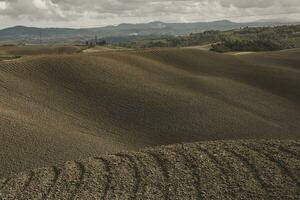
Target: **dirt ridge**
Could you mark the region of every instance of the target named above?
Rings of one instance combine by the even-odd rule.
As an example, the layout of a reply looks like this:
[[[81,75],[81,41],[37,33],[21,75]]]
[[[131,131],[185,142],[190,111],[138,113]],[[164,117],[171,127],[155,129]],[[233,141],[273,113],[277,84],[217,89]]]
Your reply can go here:
[[[122,152],[117,154],[83,160],[79,162],[67,162],[65,166],[57,169],[62,173],[49,173],[55,168],[51,167],[33,170],[1,180],[0,199],[31,199],[33,194],[35,199],[117,199],[121,197],[128,199],[158,199],[151,192],[151,188],[161,184],[160,179],[154,180],[147,180],[148,177],[141,174],[141,164],[137,166],[137,159],[145,167],[157,174],[165,176],[164,199],[224,199],[228,198],[241,199],[284,199],[296,199],[300,197],[298,180],[300,179],[300,174],[296,172],[300,170],[300,157],[289,153],[290,149],[298,154],[300,141],[290,140],[240,140],[236,141],[225,141],[190,143],[151,148],[137,152]],[[182,189],[181,181],[189,181],[194,192],[190,192],[188,188]],[[215,165],[221,174],[210,170],[211,164]],[[155,157],[155,160],[144,159],[140,156]],[[152,182],[146,189],[142,182]],[[96,174],[101,174],[107,177],[105,181]],[[107,166],[99,168],[99,161]],[[152,162],[159,162],[157,167],[153,167]],[[203,170],[197,174],[195,170]],[[186,177],[191,177],[191,180],[186,180]],[[182,170],[177,171],[178,165]],[[49,184],[45,179],[51,180]],[[206,162],[206,156],[210,161]],[[126,182],[126,187],[122,186]],[[193,176],[188,175],[191,172]],[[87,186],[89,190],[85,191]],[[197,162],[201,160],[205,162]],[[272,183],[269,182],[272,178]]]

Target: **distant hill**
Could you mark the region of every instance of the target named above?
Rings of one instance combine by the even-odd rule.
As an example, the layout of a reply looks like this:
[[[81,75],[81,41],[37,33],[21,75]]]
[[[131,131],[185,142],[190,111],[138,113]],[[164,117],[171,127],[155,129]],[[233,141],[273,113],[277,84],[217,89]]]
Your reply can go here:
[[[42,28],[19,26],[7,28],[0,31],[0,43],[40,43],[40,35],[43,43],[80,43],[97,35],[99,37],[124,37],[134,35],[144,36],[151,35],[182,35],[201,32],[209,30],[228,30],[248,26],[265,26],[278,25],[283,23],[265,22],[237,23],[226,20],[219,21],[190,23],[175,23],[153,22],[141,24],[122,24],[115,26],[110,26],[95,28],[84,28],[80,29],[62,28]]]
[[[210,49],[219,52],[242,51],[270,51],[287,49],[292,48],[300,48],[300,25],[284,25],[280,26],[250,27],[249,26],[225,31],[212,30],[196,33],[177,36],[171,35],[162,35],[140,36],[135,36],[120,38],[111,37],[105,39],[108,43],[127,48],[143,48],[166,47],[182,47],[201,46],[211,44],[213,44]]]

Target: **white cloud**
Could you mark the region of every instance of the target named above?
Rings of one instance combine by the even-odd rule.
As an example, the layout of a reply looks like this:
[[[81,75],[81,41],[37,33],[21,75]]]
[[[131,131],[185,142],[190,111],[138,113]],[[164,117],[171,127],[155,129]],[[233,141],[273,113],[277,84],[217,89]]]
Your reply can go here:
[[[42,9],[47,9],[47,4],[45,0],[34,0],[33,3],[37,8]]]
[[[3,10],[7,8],[7,3],[5,1],[3,2],[0,1],[0,10]]]

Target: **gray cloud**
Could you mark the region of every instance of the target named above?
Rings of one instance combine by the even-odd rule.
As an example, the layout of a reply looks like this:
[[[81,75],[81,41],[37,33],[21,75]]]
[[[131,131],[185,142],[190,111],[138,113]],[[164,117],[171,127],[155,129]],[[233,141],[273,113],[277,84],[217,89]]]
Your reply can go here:
[[[180,21],[184,22],[191,21],[198,21],[220,19],[225,18],[235,20],[255,20],[265,18],[286,18],[298,20],[300,11],[300,0],[205,0],[114,0],[23,0],[0,0],[0,26],[14,25],[18,23],[22,23],[26,25],[55,26],[87,26],[92,24],[99,25],[115,24],[125,22],[142,22],[155,20],[166,21]],[[285,13],[291,13],[290,15],[282,16]]]

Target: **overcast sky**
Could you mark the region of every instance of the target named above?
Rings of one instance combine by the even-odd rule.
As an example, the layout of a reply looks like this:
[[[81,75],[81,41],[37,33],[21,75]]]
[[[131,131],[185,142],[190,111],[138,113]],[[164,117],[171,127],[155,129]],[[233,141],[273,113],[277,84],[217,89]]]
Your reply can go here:
[[[122,23],[140,23],[153,21],[180,22],[213,21],[213,20],[228,19],[234,21],[278,20],[285,21],[300,21],[300,0],[0,0],[0,28],[18,25],[49,27],[87,27],[111,25]]]

